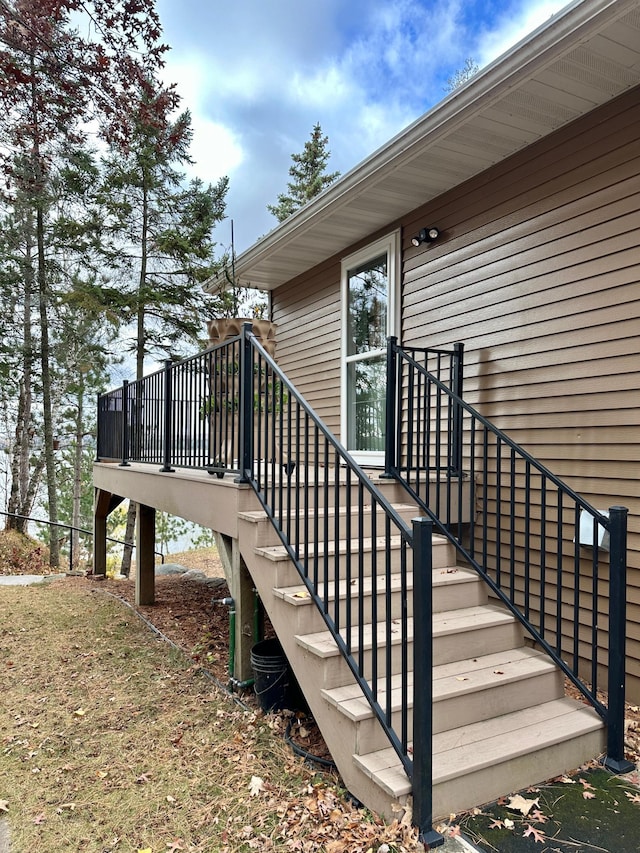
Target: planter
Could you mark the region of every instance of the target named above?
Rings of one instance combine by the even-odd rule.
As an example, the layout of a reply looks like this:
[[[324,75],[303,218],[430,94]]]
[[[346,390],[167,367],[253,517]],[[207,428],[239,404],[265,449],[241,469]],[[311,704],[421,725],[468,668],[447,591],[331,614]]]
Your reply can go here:
[[[277,325],[267,320],[254,320],[250,318],[220,318],[208,321],[207,326],[209,337],[209,346],[215,346],[241,334],[242,327],[247,323],[252,323],[253,333],[270,356],[275,358]]]
[[[236,356],[220,356],[209,379],[211,396],[208,406],[210,426],[210,458],[213,462],[208,470],[221,478],[226,470],[236,469],[239,452],[237,443],[239,436],[239,350]],[[221,318],[208,321],[207,326],[210,348],[240,336],[244,324],[251,322],[254,334],[269,356],[275,358],[277,325],[268,320],[254,320],[247,318]],[[254,421],[254,432],[259,428],[258,412],[264,412],[271,403],[273,387],[264,375],[254,386],[254,403],[256,414]],[[272,435],[265,437],[264,448],[266,457],[274,457],[289,474],[296,467],[289,463],[286,454],[280,453],[278,446],[273,447]],[[286,405],[286,395],[282,402]]]

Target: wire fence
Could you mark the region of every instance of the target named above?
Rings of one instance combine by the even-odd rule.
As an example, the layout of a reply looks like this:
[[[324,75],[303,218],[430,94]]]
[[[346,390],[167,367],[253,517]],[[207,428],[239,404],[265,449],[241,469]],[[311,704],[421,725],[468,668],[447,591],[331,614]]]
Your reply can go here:
[[[75,526],[39,518],[12,513],[5,511],[0,511],[0,515],[10,519],[20,520],[46,526],[50,529],[50,536],[54,534],[54,530],[66,531],[59,537],[60,555],[64,562],[59,568],[63,570],[65,564],[68,571],[91,570],[93,565],[93,531]],[[135,543],[128,543],[123,540],[112,537],[107,537],[107,541],[117,546],[135,548]],[[155,555],[160,558],[160,562],[164,564],[164,553],[155,550]],[[88,537],[90,541],[88,546],[80,542],[80,536],[86,541]],[[78,537],[74,537],[74,532],[78,532]],[[43,546],[47,545],[46,541],[42,541]]]

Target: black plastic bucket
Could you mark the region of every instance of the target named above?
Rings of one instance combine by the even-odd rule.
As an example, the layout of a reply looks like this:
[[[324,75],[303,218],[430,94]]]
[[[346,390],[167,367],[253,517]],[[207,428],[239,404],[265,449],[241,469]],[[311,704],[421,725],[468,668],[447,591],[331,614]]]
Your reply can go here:
[[[287,659],[278,640],[274,638],[259,642],[253,646],[250,657],[254,675],[254,689],[260,706],[265,713],[289,707],[289,695],[290,671]]]

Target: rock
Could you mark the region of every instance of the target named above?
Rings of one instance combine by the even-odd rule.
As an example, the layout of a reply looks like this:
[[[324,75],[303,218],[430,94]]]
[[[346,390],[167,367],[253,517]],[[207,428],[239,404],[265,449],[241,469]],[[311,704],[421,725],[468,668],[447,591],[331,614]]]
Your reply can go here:
[[[225,578],[215,577],[207,577],[203,579],[203,583],[214,592],[219,589],[226,586],[226,582]]]
[[[206,577],[205,573],[199,570],[189,569],[191,570],[186,570],[184,574],[182,575],[182,579],[197,580],[205,579]]]
[[[155,576],[172,575],[182,575],[188,572],[187,568],[178,564],[168,563],[160,564],[155,566]]]

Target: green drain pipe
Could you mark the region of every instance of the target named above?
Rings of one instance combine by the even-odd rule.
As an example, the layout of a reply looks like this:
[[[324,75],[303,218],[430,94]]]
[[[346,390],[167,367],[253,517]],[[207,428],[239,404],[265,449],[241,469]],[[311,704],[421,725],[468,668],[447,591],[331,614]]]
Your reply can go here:
[[[254,678],[250,678],[242,681],[234,678],[236,646],[235,634],[236,622],[236,615],[235,602],[232,597],[226,597],[215,602],[229,607],[229,649],[228,662],[229,684],[231,691],[238,690],[250,687],[254,685]],[[253,635],[254,643],[259,641],[261,633],[261,625],[260,600],[256,589],[254,589],[254,604]]]

